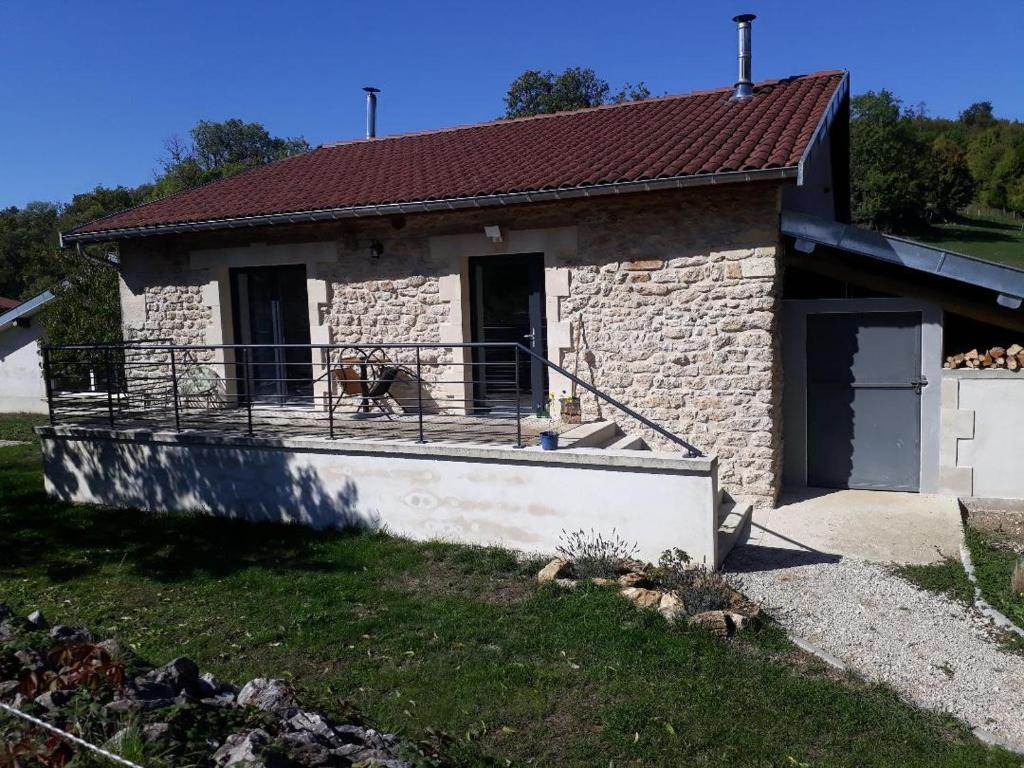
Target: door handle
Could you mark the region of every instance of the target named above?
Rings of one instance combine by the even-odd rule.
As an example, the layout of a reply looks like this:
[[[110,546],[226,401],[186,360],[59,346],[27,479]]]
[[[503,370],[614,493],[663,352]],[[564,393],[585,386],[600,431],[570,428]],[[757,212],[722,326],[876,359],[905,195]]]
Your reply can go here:
[[[910,382],[914,389],[915,393],[921,394],[923,387],[927,386],[929,382],[928,381],[926,376],[922,375],[921,374],[920,378],[914,379]]]
[[[530,333],[524,335],[523,338],[529,340],[531,348],[534,344],[535,340],[535,330],[531,330]]]

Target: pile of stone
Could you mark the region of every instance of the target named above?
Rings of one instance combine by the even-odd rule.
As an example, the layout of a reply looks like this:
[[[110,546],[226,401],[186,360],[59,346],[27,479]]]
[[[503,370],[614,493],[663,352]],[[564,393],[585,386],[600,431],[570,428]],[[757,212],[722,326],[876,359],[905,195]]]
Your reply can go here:
[[[200,671],[194,662],[183,656],[157,668],[93,692],[108,714],[124,723],[142,723],[141,739],[154,742],[170,738],[170,724],[161,721],[161,710],[177,705],[193,706],[196,712],[214,714],[214,708],[254,708],[266,713],[263,726],[226,734],[211,743],[207,765],[219,768],[245,765],[249,768],[347,768],[351,766],[381,766],[385,768],[406,768],[410,764],[399,756],[403,748],[416,749],[411,745],[401,743],[397,736],[380,732],[361,724],[341,723],[302,707],[292,686],[284,679],[256,678],[239,688]],[[71,649],[76,658],[102,658],[108,660],[126,656],[115,640],[98,641],[84,628],[59,625],[51,627],[39,611],[22,620],[0,603],[0,700],[18,709],[33,711],[56,725],[73,724],[73,714],[62,709],[77,691],[72,676],[55,667],[58,650]],[[115,752],[130,728],[125,726],[101,745]],[[39,694],[35,684],[43,674],[53,681],[51,689]],[[26,649],[32,639],[45,633],[47,647]],[[123,666],[111,662],[103,670],[123,670]],[[0,752],[5,741],[0,731]],[[39,695],[26,696],[27,689]]]
[[[678,592],[665,586],[658,577],[657,570],[653,565],[630,559],[619,560],[615,566],[616,578],[579,578],[577,569],[572,560],[556,557],[539,571],[537,576],[539,583],[548,583],[572,590],[585,581],[599,586],[619,589],[621,595],[642,609],[656,610],[670,623],[684,622],[704,628],[721,638],[731,637],[761,617],[761,608],[733,588],[726,586],[725,607],[711,610],[692,610]]]

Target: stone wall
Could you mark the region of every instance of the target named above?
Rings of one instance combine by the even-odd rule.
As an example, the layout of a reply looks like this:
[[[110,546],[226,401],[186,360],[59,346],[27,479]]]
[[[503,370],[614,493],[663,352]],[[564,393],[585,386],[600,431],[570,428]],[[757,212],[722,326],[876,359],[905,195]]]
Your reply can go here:
[[[776,254],[775,203],[771,196],[758,197],[749,192],[741,202],[731,195],[694,196],[675,205],[630,209],[612,217],[596,214],[579,225],[579,256],[570,263],[570,296],[562,302],[562,316],[573,324],[574,345],[584,359],[577,365],[575,350],[565,354],[563,364],[571,370],[579,370],[600,389],[720,459],[720,482],[731,494],[749,496],[764,506],[775,503],[781,460],[781,391],[777,320],[780,285]],[[626,432],[637,432],[635,424],[605,407],[602,415],[617,420]],[[666,440],[647,431],[645,439],[656,448],[672,448]],[[585,411],[596,414],[596,398],[583,397]]]
[[[211,279],[210,270],[188,271],[187,249],[246,245],[243,236],[273,244],[275,252],[290,242],[335,241],[336,261],[315,263],[316,279],[326,284],[322,315],[331,342],[452,342],[470,339],[465,253],[446,252],[447,242],[463,236],[481,239],[480,255],[504,252],[481,237],[484,225],[498,224],[507,233],[571,228],[577,240],[572,252],[546,253],[546,270],[569,274],[566,293],[548,297],[548,324],[570,325],[572,343],[549,345],[548,356],[600,389],[720,459],[720,481],[728,491],[767,506],[775,502],[781,471],[781,367],[777,338],[780,278],[777,259],[779,185],[758,183],[515,207],[355,221],[318,227],[280,228],[253,233],[208,233],[175,242],[175,250],[144,257],[139,252],[124,259],[126,282],[134,284],[124,318],[129,335],[167,336],[184,343],[200,343],[220,334],[220,322],[200,288]],[[618,420],[626,432],[637,432],[635,423],[585,395],[584,412]],[[437,375],[451,379],[461,356],[440,356]],[[672,444],[653,434],[644,434],[654,448],[670,448]],[[384,246],[380,258],[374,258],[368,245],[377,240]]]

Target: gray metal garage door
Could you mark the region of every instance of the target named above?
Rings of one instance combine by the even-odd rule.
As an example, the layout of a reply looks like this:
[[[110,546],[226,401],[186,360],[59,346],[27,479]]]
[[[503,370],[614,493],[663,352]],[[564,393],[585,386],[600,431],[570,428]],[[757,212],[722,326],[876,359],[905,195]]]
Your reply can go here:
[[[807,376],[808,482],[809,486],[898,490],[919,490],[920,474],[921,362],[921,314],[917,312],[818,313],[807,317]]]

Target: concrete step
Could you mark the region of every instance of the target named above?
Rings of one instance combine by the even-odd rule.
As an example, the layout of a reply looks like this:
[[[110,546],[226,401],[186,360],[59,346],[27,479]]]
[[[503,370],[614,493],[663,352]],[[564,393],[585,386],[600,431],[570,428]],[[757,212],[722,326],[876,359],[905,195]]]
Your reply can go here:
[[[720,566],[734,546],[745,538],[749,533],[753,507],[751,503],[740,500],[731,500],[720,507],[720,524],[717,531],[716,558],[716,567]]]
[[[604,448],[617,440],[621,433],[617,426],[614,422],[606,421],[604,422],[594,422],[580,425],[561,433],[559,437],[560,447],[571,448],[581,448],[585,447],[598,448]]]
[[[636,450],[649,451],[650,449],[642,437],[638,435],[626,435],[621,437],[606,447],[610,450]]]

